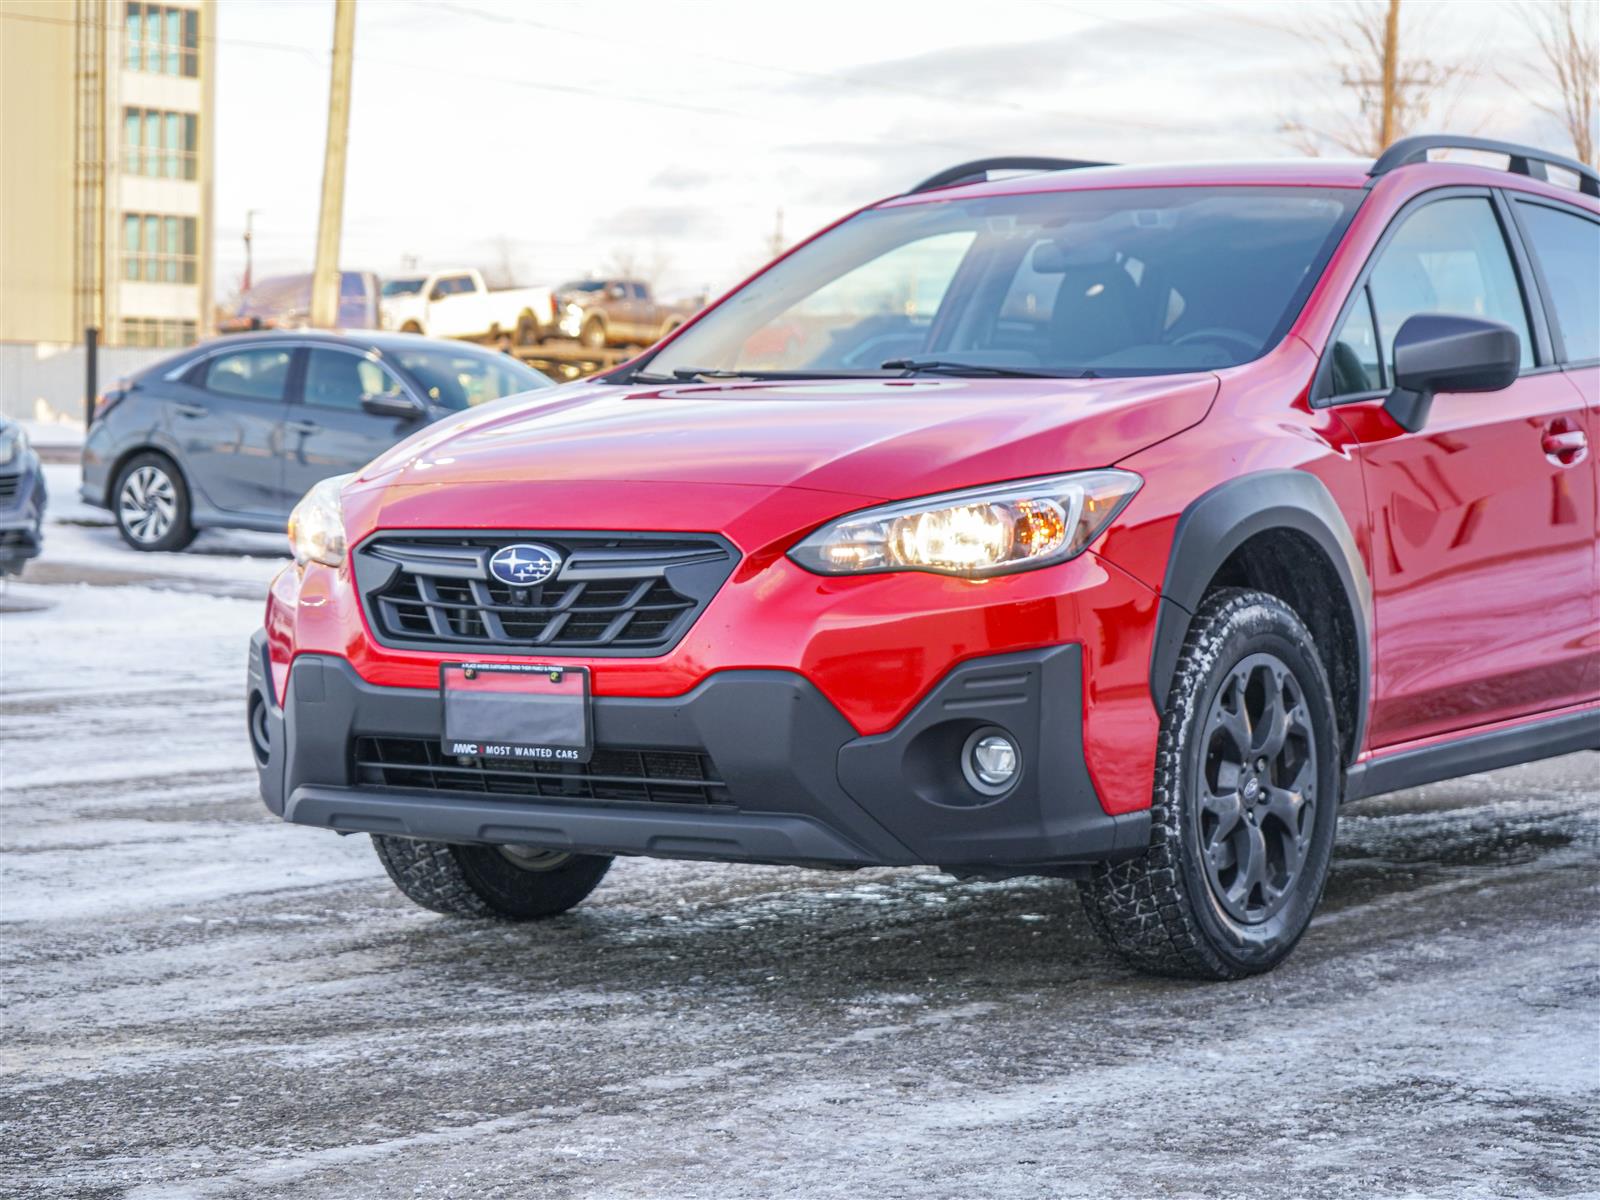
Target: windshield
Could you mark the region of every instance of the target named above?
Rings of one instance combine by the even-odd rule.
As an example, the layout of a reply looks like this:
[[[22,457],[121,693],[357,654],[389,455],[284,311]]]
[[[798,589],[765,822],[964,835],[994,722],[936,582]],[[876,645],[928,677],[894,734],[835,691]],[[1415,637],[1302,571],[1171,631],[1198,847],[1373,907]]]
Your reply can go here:
[[[596,292],[602,290],[605,286],[604,281],[592,280],[574,281],[562,284],[556,291],[562,292]]]
[[[394,354],[393,358],[423,388],[432,404],[446,409],[460,410],[517,393],[553,386],[548,378],[509,356],[467,349],[408,348]]]
[[[1240,364],[1260,356],[1286,332],[1364,192],[1353,190],[1292,187],[1175,187],[1059,192],[889,206],[863,212],[799,249],[742,288],[640,367],[640,374],[660,376],[698,371],[798,374],[916,369],[915,360],[991,373],[1127,375],[1202,370]]]
[[[424,277],[389,279],[382,284],[382,295],[386,297],[415,294],[420,291],[425,281]]]

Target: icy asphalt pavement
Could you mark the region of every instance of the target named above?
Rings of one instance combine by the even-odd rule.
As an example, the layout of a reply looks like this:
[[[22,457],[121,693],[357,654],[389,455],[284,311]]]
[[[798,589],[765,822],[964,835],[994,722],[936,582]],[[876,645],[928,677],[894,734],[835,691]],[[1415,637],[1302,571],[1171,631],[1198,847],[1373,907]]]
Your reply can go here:
[[[1059,1197],[1522,1196],[1600,1194],[1600,755],[1572,756],[1350,806],[1323,913],[1291,961],[1268,978],[1209,987],[1141,979],[1101,955],[1065,882],[962,884],[919,870],[837,874],[625,860],[573,914],[532,928],[459,923],[412,908],[392,890],[365,840],[281,826],[258,803],[241,728],[244,643],[275,560],[273,541],[208,537],[194,556],[133,556],[104,527],[55,525],[44,558],[0,602],[40,608],[0,619],[0,1197],[467,1197]],[[67,521],[96,519],[63,502]]]

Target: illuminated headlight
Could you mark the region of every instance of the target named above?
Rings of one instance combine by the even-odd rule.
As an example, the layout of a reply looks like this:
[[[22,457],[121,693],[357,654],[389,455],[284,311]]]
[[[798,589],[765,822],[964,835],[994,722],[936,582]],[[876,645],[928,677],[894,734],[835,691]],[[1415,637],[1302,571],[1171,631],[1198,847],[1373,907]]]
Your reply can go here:
[[[8,430],[0,430],[0,465],[8,464],[23,455],[28,447],[27,434],[19,427],[14,427]]]
[[[822,527],[788,552],[795,562],[817,573],[837,575],[916,570],[970,577],[998,575],[1062,562],[1082,552],[1136,493],[1143,480],[1127,471],[1108,469],[1039,478],[935,495],[858,512]]]
[[[288,537],[297,563],[304,565],[309,560],[336,567],[343,563],[346,555],[346,545],[342,513],[341,490],[355,475],[344,474],[325,479],[313,486],[291,512],[288,525]]]

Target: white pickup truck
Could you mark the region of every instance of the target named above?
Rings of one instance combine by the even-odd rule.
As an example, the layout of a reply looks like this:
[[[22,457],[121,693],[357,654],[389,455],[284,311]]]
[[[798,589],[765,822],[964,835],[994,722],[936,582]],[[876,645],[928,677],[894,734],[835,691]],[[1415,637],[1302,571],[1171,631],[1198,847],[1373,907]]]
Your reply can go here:
[[[453,269],[385,279],[381,289],[380,312],[382,328],[445,337],[494,342],[511,339],[518,345],[532,345],[554,332],[557,319],[556,303],[552,289],[540,287],[488,290],[480,272],[474,269]]]

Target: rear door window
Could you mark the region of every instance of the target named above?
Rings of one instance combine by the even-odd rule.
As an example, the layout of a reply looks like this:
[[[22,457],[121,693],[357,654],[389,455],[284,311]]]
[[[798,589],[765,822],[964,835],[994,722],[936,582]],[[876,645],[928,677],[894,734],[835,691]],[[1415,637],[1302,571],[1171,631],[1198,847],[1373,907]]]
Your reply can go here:
[[[1588,362],[1600,359],[1600,223],[1564,209],[1518,200],[1518,215],[1540,265],[1568,362]]]
[[[1383,348],[1383,357],[1392,377],[1394,340],[1407,318],[1422,313],[1438,313],[1494,320],[1510,326],[1520,338],[1522,367],[1533,366],[1532,347],[1524,301],[1498,219],[1488,198],[1458,197],[1432,202],[1407,216],[1382,253],[1371,275],[1369,286]]]
[[[208,361],[203,372],[202,385],[205,389],[219,394],[268,401],[280,401],[284,399],[292,351],[285,348],[253,348],[219,355]]]

